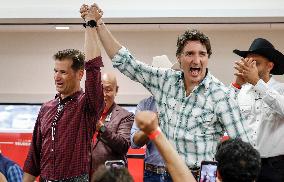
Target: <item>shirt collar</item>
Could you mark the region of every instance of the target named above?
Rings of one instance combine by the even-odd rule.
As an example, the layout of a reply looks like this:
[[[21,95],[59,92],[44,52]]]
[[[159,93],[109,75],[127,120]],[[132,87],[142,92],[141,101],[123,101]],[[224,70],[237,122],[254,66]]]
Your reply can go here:
[[[206,74],[204,78],[199,85],[200,87],[202,85],[206,88],[204,89],[209,89],[210,83],[211,83],[213,78],[212,77],[212,76],[209,71],[207,67],[206,69]]]
[[[60,94],[61,93],[58,93],[55,95],[55,99],[59,99],[61,103],[62,102],[65,102],[70,100],[77,99],[83,92],[83,91],[81,88],[80,91],[78,91],[67,97],[63,99],[61,99]]]
[[[209,89],[210,83],[212,82],[213,78],[213,77],[210,73],[207,67],[206,69],[206,74],[204,78],[196,87],[199,87],[203,85],[205,88],[205,89]],[[179,79],[185,80],[184,79],[184,73],[182,71],[178,71],[178,75]]]
[[[114,102],[108,110],[108,111],[102,113],[102,115],[108,115],[111,111],[112,113],[113,108],[115,107],[116,103]]]
[[[266,83],[270,86],[273,85],[276,81],[272,76],[271,76],[268,82]]]

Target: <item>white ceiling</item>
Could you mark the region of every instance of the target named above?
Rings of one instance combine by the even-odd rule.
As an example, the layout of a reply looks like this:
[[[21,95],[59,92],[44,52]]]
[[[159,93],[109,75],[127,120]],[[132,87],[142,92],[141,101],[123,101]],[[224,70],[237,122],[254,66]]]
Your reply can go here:
[[[186,27],[190,26],[201,27],[204,29],[238,29],[242,30],[249,29],[262,29],[266,30],[273,29],[283,29],[284,19],[284,1],[282,0],[226,0],[201,0],[197,1],[189,0],[120,0],[119,2],[115,0],[98,0],[96,1],[104,11],[104,20],[113,30],[128,31],[155,30],[159,31],[164,30],[182,30]],[[0,31],[55,31],[55,26],[60,25],[65,25],[70,26],[70,31],[82,31],[81,22],[79,11],[80,5],[84,3],[91,4],[93,0],[8,0],[1,0],[0,15]]]

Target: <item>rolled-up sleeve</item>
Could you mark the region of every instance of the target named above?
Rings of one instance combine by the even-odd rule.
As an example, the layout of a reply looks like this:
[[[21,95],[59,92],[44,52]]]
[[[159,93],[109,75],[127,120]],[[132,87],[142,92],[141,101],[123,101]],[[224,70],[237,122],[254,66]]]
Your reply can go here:
[[[131,79],[142,84],[142,85],[152,93],[157,89],[161,88],[161,85],[165,82],[167,75],[167,70],[170,70],[168,69],[156,68],[141,62],[135,59],[125,47],[122,47],[114,57],[112,60],[113,66],[115,68],[116,68],[122,73]]]

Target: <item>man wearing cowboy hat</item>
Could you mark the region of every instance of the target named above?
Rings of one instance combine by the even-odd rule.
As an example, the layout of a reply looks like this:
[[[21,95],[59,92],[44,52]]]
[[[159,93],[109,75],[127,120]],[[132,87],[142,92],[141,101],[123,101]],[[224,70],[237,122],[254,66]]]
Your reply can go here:
[[[280,75],[284,74],[284,55],[273,47],[274,46],[268,41],[262,38],[257,38],[252,43],[248,51],[233,50],[234,53],[242,57],[240,61],[235,62],[234,68],[237,70],[236,77],[236,81],[232,85],[237,93],[237,97],[241,110],[247,121],[248,126],[252,129],[251,138],[252,138],[254,147],[260,152],[262,165],[261,172],[258,181],[260,182],[264,181],[283,182],[284,180],[284,115],[284,84],[277,81],[271,75]]]

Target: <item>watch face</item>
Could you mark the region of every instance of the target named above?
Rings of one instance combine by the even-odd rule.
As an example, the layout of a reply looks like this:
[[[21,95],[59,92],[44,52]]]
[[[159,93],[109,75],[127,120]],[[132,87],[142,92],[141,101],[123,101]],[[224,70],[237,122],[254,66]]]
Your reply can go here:
[[[91,20],[89,21],[88,22],[89,26],[92,27],[96,27],[97,24],[95,20]]]

